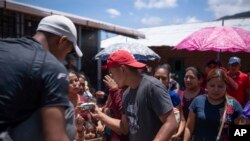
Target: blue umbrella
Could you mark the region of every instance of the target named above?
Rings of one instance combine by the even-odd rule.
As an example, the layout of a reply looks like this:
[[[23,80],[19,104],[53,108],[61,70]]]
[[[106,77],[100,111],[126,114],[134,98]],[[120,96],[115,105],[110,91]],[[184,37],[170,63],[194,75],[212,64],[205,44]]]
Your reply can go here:
[[[153,60],[160,59],[160,56],[151,49],[148,47],[141,44],[135,43],[115,43],[104,49],[98,53],[96,54],[95,59],[98,60],[100,59],[106,61],[109,56],[111,53],[117,50],[126,50],[133,54],[135,58],[135,59],[143,61]]]

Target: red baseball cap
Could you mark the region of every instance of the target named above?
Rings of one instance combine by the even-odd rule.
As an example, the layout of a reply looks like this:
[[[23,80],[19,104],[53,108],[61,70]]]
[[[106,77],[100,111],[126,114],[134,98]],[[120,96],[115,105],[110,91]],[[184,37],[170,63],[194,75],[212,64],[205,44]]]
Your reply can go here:
[[[107,60],[107,65],[101,67],[104,69],[108,69],[114,67],[118,67],[122,65],[126,65],[131,67],[141,69],[139,68],[143,68],[147,65],[143,63],[137,61],[132,54],[125,50],[118,50],[114,52],[110,54],[110,55]]]

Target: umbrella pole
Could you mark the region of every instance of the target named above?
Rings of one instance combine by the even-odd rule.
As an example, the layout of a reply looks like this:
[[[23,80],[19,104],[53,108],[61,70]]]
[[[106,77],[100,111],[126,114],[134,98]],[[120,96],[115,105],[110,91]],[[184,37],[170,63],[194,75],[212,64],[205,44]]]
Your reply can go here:
[[[218,53],[217,51],[217,60],[220,61],[221,55],[221,49]]]
[[[217,60],[220,61],[221,55],[221,48],[220,50],[217,54]],[[224,19],[222,19],[222,26],[224,26]]]

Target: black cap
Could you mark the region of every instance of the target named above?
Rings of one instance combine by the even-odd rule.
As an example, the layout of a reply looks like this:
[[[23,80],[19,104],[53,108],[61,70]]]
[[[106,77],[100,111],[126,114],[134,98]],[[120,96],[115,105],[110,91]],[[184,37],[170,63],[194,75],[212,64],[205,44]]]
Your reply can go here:
[[[219,60],[215,59],[212,59],[208,61],[206,65],[207,66],[211,65],[212,64],[216,65],[220,67],[222,66],[221,62]]]

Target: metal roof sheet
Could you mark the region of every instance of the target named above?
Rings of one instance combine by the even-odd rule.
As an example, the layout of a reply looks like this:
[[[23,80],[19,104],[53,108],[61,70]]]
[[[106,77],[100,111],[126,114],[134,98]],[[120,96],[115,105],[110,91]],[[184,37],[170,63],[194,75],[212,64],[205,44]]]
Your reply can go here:
[[[142,44],[151,47],[168,46],[172,47],[178,44],[179,42],[190,34],[202,28],[212,26],[222,26],[222,22],[221,20],[219,21],[202,22],[196,23],[182,24],[174,25],[162,26],[158,27],[146,28],[139,29],[138,31],[140,31],[146,35],[146,39],[135,39],[127,37],[120,35],[106,39],[101,42],[101,48],[105,48],[112,44],[116,43],[127,42],[134,42]],[[236,19],[224,20],[224,26],[240,27],[250,31],[250,18],[245,18],[243,19]]]

